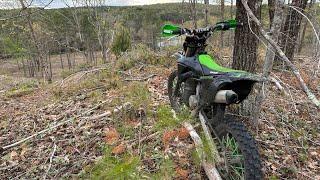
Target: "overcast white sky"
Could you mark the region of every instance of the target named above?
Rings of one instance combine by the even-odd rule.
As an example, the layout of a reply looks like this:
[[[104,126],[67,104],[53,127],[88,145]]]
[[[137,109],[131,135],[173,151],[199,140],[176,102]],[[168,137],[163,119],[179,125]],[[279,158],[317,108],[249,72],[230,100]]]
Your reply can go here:
[[[106,5],[115,6],[119,6],[138,5],[152,4],[161,3],[180,2],[182,1],[180,0],[106,0]],[[47,7],[50,8],[59,8],[66,7],[66,4],[73,5],[73,2],[81,2],[81,0],[53,0],[53,2]],[[0,7],[1,9],[12,8],[16,7],[15,8],[19,7],[19,0],[0,0]],[[30,4],[31,1],[32,5],[33,6],[38,6],[42,7],[48,4],[52,0],[25,0],[26,4]],[[82,3],[78,3],[76,4],[80,4]]]
[[[181,1],[183,0],[104,0],[107,2],[106,5],[115,6],[119,6],[138,5],[154,4],[161,3],[183,2]],[[73,2],[81,2],[81,0],[53,0],[53,2],[46,8],[59,8],[66,7],[66,4],[73,5]],[[19,0],[0,0],[0,9],[14,8],[18,8],[19,6]],[[32,6],[42,7],[48,5],[48,3],[52,1],[50,0],[23,0],[29,5],[31,1]],[[219,0],[210,0],[211,5],[216,3],[214,2],[219,2]],[[226,4],[230,2],[230,0],[225,0]],[[264,0],[262,1],[266,1],[268,0]]]

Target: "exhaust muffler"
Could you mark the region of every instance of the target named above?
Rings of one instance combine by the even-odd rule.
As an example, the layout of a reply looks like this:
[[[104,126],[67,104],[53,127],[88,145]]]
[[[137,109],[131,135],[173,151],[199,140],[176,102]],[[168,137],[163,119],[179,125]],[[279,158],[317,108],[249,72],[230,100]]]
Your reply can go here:
[[[214,100],[215,103],[228,104],[232,104],[237,102],[238,100],[238,96],[234,91],[230,90],[221,90],[217,92]]]

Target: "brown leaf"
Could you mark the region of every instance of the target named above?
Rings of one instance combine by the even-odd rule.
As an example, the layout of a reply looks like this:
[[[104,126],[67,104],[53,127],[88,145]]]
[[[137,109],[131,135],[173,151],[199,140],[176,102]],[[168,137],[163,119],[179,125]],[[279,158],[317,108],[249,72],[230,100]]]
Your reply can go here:
[[[175,136],[176,138],[177,132],[178,131],[173,130],[171,131],[164,132],[162,139],[165,149],[167,149],[169,145],[169,143]]]
[[[10,158],[11,160],[15,160],[17,158],[18,154],[16,151],[12,151],[10,154]]]
[[[177,169],[176,167],[176,172],[179,177],[183,179],[187,179],[188,178],[188,174],[189,174],[188,170],[185,170],[179,167]]]
[[[185,128],[183,127],[179,129],[177,134],[179,138],[179,139],[184,140],[182,139],[187,139],[189,136],[189,131]]]
[[[20,154],[21,158],[22,156],[23,158],[28,150],[28,148],[24,147],[21,152]]]
[[[105,138],[104,138],[106,143],[110,145],[116,143],[119,139],[120,135],[119,134],[116,130],[115,128],[107,128],[105,132]]]
[[[117,146],[112,149],[112,154],[117,155],[124,153],[126,149],[126,146],[122,144],[121,144]]]

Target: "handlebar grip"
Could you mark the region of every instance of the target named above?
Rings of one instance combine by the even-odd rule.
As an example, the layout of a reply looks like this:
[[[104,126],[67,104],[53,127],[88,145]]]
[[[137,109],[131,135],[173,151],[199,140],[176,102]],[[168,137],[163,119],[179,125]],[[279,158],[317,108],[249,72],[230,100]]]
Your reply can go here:
[[[181,35],[182,33],[182,29],[177,29],[179,30],[173,30],[172,33],[174,35]]]

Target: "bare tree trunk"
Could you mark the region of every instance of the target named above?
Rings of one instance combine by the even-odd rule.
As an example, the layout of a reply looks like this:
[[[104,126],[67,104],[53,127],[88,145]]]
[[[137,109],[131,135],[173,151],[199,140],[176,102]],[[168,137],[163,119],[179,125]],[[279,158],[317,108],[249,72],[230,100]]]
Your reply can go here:
[[[66,53],[68,65],[69,70],[71,70],[72,66],[70,56],[70,52],[68,51],[70,51],[67,47],[66,52]]]
[[[277,0],[268,0],[269,15],[270,29],[272,26],[273,20],[275,12],[275,7],[276,9],[275,4]]]
[[[237,69],[243,70],[254,73],[256,70],[257,58],[258,40],[254,34],[259,34],[257,27],[254,23],[249,22],[246,10],[241,2],[241,0],[237,0],[236,5],[237,9],[236,13],[236,17],[237,21],[244,24],[241,28],[236,28],[235,32],[234,45],[233,57],[233,61],[232,68]],[[253,106],[255,100],[253,94],[241,103],[239,109],[238,113],[241,115],[250,116],[253,110]],[[250,8],[253,9],[254,14],[259,17],[261,8],[260,9],[261,0],[250,0],[249,5]]]
[[[273,8],[274,13],[272,18],[270,18],[274,21],[270,22],[271,26],[270,35],[271,33],[271,37],[276,43],[280,34],[281,27],[283,14],[283,10],[282,8],[285,2],[284,0],[275,0],[273,6],[274,4],[274,10]],[[253,109],[252,118],[255,125],[258,125],[258,120],[260,115],[261,107],[263,101],[265,97],[264,96],[265,92],[264,90],[268,83],[267,81],[262,84],[263,85],[259,84],[258,90],[258,94],[255,101],[255,105]],[[275,56],[275,50],[271,44],[268,44],[264,63],[262,77],[267,80],[269,76],[272,69]]]
[[[197,28],[197,13],[196,6],[197,0],[189,0],[190,8],[191,16],[193,23],[194,28]]]
[[[21,68],[20,69],[20,64],[18,58],[16,58],[16,63],[18,67],[19,72]]]
[[[21,59],[23,68],[24,77],[27,77],[27,71],[25,63],[23,58]]]
[[[61,68],[64,69],[63,59],[61,49],[59,55],[60,56],[60,60]]]
[[[304,40],[307,27],[308,22],[307,20],[303,20],[302,31],[299,37],[300,37],[299,39],[299,43],[297,48],[297,52],[300,54],[302,50],[302,48],[304,44]],[[309,4],[307,9],[310,10],[311,10],[315,2],[315,0],[311,0]]]
[[[208,26],[209,25],[208,18],[208,12],[209,0],[204,0],[205,8],[205,25]]]
[[[289,60],[292,61],[294,57],[295,47],[296,49],[297,44],[298,36],[301,24],[302,16],[296,11],[290,8],[284,25],[281,31],[283,33],[282,34],[279,38],[279,44],[282,49],[285,53]],[[307,1],[309,0],[293,0],[291,4],[293,6],[297,7],[303,11],[306,7]],[[276,65],[279,65],[279,62],[281,62],[280,58],[276,58]]]
[[[250,72],[255,72],[256,68],[257,56],[258,40],[254,34],[252,33],[250,29],[252,29],[254,33],[258,34],[258,31],[257,26],[252,23],[248,24],[248,20],[247,16],[246,11],[241,2],[241,0],[237,0],[236,5],[237,6],[236,17],[237,21],[243,23],[243,27],[236,28],[235,33],[234,43],[233,62],[232,67],[236,69],[244,70]],[[256,16],[260,15],[259,14],[260,9],[259,4],[260,6],[260,0],[250,0],[249,5],[248,3],[249,6],[253,11]]]
[[[43,56],[41,52],[41,49],[40,44],[37,39],[35,33],[32,23],[30,12],[28,7],[25,5],[23,0],[19,0],[20,4],[22,8],[22,9],[26,11],[26,15],[28,24],[28,27],[30,31],[30,38],[32,39],[33,45],[35,49],[35,54],[36,52],[37,58],[35,55],[34,59],[37,65],[38,69],[39,72],[39,70],[41,71],[44,78],[46,78],[48,74],[47,67],[47,66],[43,61]],[[51,79],[46,79],[49,80]]]
[[[234,1],[232,0],[229,2],[231,3],[230,6],[230,19],[233,19],[233,7],[234,3],[233,5]],[[230,46],[232,38],[232,34],[234,33],[228,33],[228,46]]]
[[[247,0],[241,0],[248,14],[248,15],[255,23],[258,27],[259,30],[261,34],[267,42],[271,44],[278,54],[286,64],[292,71],[295,76],[297,79],[302,89],[306,94],[311,102],[315,104],[318,107],[316,108],[320,108],[320,102],[317,98],[308,87],[304,81],[300,73],[296,67],[289,59],[277,44],[265,31],[262,27],[262,25],[261,23],[253,13],[247,3]]]
[[[225,5],[224,1],[225,0],[220,0],[221,4],[220,8],[221,6],[221,18],[220,16],[222,22],[223,20],[224,22],[224,19],[225,8],[224,3]],[[224,46],[224,33],[225,32],[221,31],[220,38],[220,48],[223,48]]]
[[[49,70],[49,74],[47,75],[49,75],[48,80],[48,82],[52,82],[52,77],[53,75],[52,70],[52,66],[50,54],[50,50],[48,53],[47,59],[48,59],[49,68],[48,66]]]

